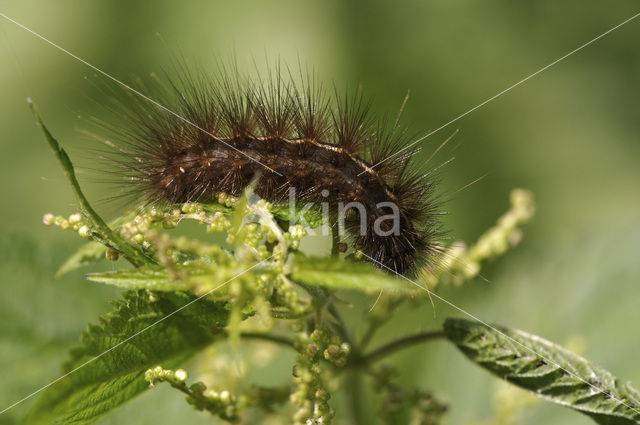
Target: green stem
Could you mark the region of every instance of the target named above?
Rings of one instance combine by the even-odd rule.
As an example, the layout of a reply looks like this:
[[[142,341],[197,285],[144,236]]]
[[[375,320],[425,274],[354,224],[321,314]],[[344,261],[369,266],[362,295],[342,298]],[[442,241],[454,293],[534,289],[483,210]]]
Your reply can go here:
[[[389,314],[381,318],[379,317],[374,320],[370,320],[370,323],[361,340],[360,345],[361,350],[365,350],[366,346],[370,343],[374,336],[377,331],[386,323],[391,319],[392,315]],[[400,305],[405,299],[400,298],[398,299],[389,301],[389,304],[385,307],[387,311],[392,311]]]
[[[351,346],[352,352],[358,350],[358,347],[354,346],[353,340],[349,336],[346,325],[342,317],[337,309],[334,304],[330,302],[327,307],[327,309],[331,315],[338,321],[337,326],[335,326],[337,332],[339,333],[342,340],[346,342]]]
[[[81,209],[89,219],[93,227],[98,229],[102,234],[101,236],[107,240],[100,241],[108,246],[113,243],[113,248],[122,253],[124,257],[136,267],[147,264],[156,264],[155,260],[124,240],[108,226],[92,207],[80,189],[79,183],[76,177],[73,165],[67,154],[43,123],[35,106],[29,98],[28,102],[36,121],[43,131],[46,139],[63,168],[64,172],[71,184]]]
[[[248,339],[252,339],[268,341],[278,344],[293,347],[294,343],[292,339],[285,337],[271,334],[254,332],[244,332],[240,334],[240,338]]]
[[[375,334],[378,329],[380,328],[383,323],[377,322],[371,322],[368,327],[363,336],[360,343],[360,347],[363,351],[364,350],[371,340]]]
[[[307,317],[314,313],[316,309],[310,309],[300,312],[294,313],[288,310],[282,308],[274,307],[271,310],[271,314],[273,318],[278,319],[289,320],[302,319]]]
[[[368,364],[379,360],[395,352],[413,345],[436,339],[446,338],[446,334],[442,331],[438,331],[424,332],[398,339],[387,344],[366,355],[361,359],[364,364]]]
[[[346,391],[349,401],[353,424],[358,425],[362,425],[367,424],[365,414],[363,410],[362,387],[362,374],[357,370],[350,370],[346,377]]]

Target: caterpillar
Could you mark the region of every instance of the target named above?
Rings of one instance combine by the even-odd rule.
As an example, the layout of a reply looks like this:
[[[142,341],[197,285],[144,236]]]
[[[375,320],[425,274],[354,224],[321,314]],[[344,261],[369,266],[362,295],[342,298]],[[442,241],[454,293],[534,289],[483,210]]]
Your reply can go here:
[[[121,102],[122,116],[128,121],[124,127],[110,126],[122,147],[114,159],[127,180],[127,192],[145,203],[181,203],[190,201],[213,202],[218,192],[240,195],[250,182],[255,181],[255,194],[268,201],[280,202],[294,191],[300,200],[318,206],[322,203],[328,204],[332,220],[342,219],[354,247],[395,273],[414,276],[420,268],[436,265],[440,247],[438,241],[441,236],[435,178],[411,165],[416,149],[398,156],[391,156],[410,142],[406,129],[400,128],[397,118],[391,125],[385,118],[375,120],[361,90],[340,95],[336,89],[331,96],[312,75],[297,80],[289,74],[285,76],[278,67],[275,73],[269,71],[267,79],[243,77],[237,72],[222,71],[210,76],[184,70],[161,91],[162,105],[131,96],[128,103]]]

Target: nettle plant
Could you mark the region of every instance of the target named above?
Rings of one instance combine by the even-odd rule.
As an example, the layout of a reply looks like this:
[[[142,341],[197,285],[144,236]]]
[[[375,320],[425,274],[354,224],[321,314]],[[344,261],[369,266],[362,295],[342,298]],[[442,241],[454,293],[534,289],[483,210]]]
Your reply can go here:
[[[73,188],[80,210],[68,217],[45,214],[44,223],[76,232],[89,241],[60,268],[59,275],[104,260],[124,259],[133,266],[87,274],[86,279],[127,289],[113,304],[114,309],[88,328],[64,365],[64,376],[44,391],[28,416],[26,424],[89,424],[136,396],[159,385],[171,385],[193,408],[232,423],[261,423],[273,416],[275,422],[296,424],[365,423],[358,383],[365,379],[375,390],[378,423],[440,424],[449,406],[427,389],[405,387],[398,382],[393,367],[384,363],[389,355],[433,339],[452,344],[474,362],[499,377],[542,398],[586,414],[601,424],[640,424],[640,394],[604,370],[556,344],[518,330],[489,325],[471,316],[446,319],[441,329],[401,337],[376,347],[369,346],[376,332],[385,325],[393,326],[395,311],[435,300],[448,302],[436,294],[442,284],[459,284],[478,275],[483,262],[503,254],[521,239],[520,226],[533,216],[532,194],[521,189],[511,192],[511,209],[471,247],[456,242],[443,247],[438,266],[423,269],[410,278],[373,266],[358,249],[348,249],[334,236],[332,255],[324,257],[307,256],[299,250],[301,238],[327,224],[316,211],[255,199],[255,182],[248,185],[240,196],[219,193],[210,203],[188,202],[138,208],[107,224],[93,209],[81,191],[70,159],[33,111]],[[274,386],[251,384],[248,371],[266,363],[282,350],[296,353],[289,378]],[[340,291],[359,291],[369,295],[374,307],[364,313],[367,331],[359,337],[341,316],[349,306],[339,298]],[[196,240],[178,235],[173,231],[187,221],[199,223],[205,236]],[[331,401],[342,390],[352,399],[350,412],[335,411]],[[239,353],[242,344],[251,344],[251,355]]]

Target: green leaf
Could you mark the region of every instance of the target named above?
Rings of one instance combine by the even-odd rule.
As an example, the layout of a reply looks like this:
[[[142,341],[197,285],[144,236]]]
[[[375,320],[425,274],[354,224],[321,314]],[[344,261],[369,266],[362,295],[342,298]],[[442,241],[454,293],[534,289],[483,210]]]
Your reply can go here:
[[[310,208],[306,210],[297,205],[291,210],[290,204],[274,204],[270,211],[275,217],[282,221],[289,222],[296,224],[298,223],[307,225],[310,228],[316,228],[322,224],[323,220],[322,214],[320,212],[318,208]]]
[[[296,254],[293,259],[291,278],[295,281],[310,285],[316,285],[331,289],[360,290],[378,290],[382,289],[399,290],[408,290],[412,289],[410,284],[378,269],[367,263],[336,259],[331,257],[307,257],[301,254]]]
[[[86,274],[85,278],[91,281],[101,283],[107,284],[129,289],[147,289],[159,291],[177,291],[189,289],[183,281],[171,277],[163,266],[147,266],[138,268]],[[192,268],[195,273],[201,268]],[[181,269],[186,269],[182,266]]]
[[[68,273],[77,269],[97,262],[104,259],[108,247],[98,242],[93,241],[83,245],[70,257],[59,268],[56,274],[56,278],[59,278]]]
[[[209,264],[200,262],[183,265],[174,265],[172,275],[168,269],[162,266],[146,266],[133,269],[93,273],[85,275],[88,280],[129,289],[147,289],[159,291],[190,291],[200,294],[204,293],[232,279],[251,279],[257,274],[273,273],[273,267],[266,263],[252,266],[232,261],[217,264]]]
[[[620,381],[609,372],[560,346],[536,336],[514,329],[501,328],[497,331],[477,322],[458,319],[447,319],[444,324],[444,329],[447,336],[468,358],[498,376],[547,400],[569,407],[592,417],[597,423],[605,425],[625,425],[640,424],[640,393],[628,384]]]
[[[176,367],[198,351],[222,336],[215,336],[215,330],[225,326],[228,319],[228,311],[223,303],[201,299],[187,306],[195,297],[182,292],[166,293],[153,293],[153,299],[148,291],[131,291],[124,294],[123,299],[114,302],[115,310],[101,317],[99,325],[93,325],[82,335],[82,345],[71,350],[71,359],[64,365],[64,373],[74,371],[44,391],[41,397],[24,422],[28,425],[57,423],[72,424],[89,424],[144,391],[148,386],[143,374],[148,368],[160,365],[170,368]]]

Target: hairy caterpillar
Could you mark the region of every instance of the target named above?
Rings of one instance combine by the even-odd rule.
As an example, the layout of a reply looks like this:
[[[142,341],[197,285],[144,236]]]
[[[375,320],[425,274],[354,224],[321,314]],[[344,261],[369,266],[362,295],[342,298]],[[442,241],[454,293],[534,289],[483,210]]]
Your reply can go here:
[[[236,72],[221,71],[211,79],[185,71],[171,84],[162,99],[163,106],[132,96],[127,103],[120,101],[120,108],[129,125],[124,128],[109,126],[122,146],[114,159],[132,185],[126,190],[145,203],[179,203],[191,201],[212,201],[219,192],[238,195],[255,179],[255,194],[270,201],[280,202],[293,191],[299,200],[316,204],[328,203],[332,219],[344,218],[343,226],[353,238],[353,246],[399,274],[415,274],[420,267],[435,264],[439,251],[438,239],[441,235],[433,177],[409,166],[415,150],[372,166],[386,159],[409,142],[406,131],[400,129],[397,121],[390,126],[383,120],[374,120],[361,94],[328,95],[313,77],[302,78],[299,84],[290,76],[284,77],[278,68],[266,81],[242,77]]]

